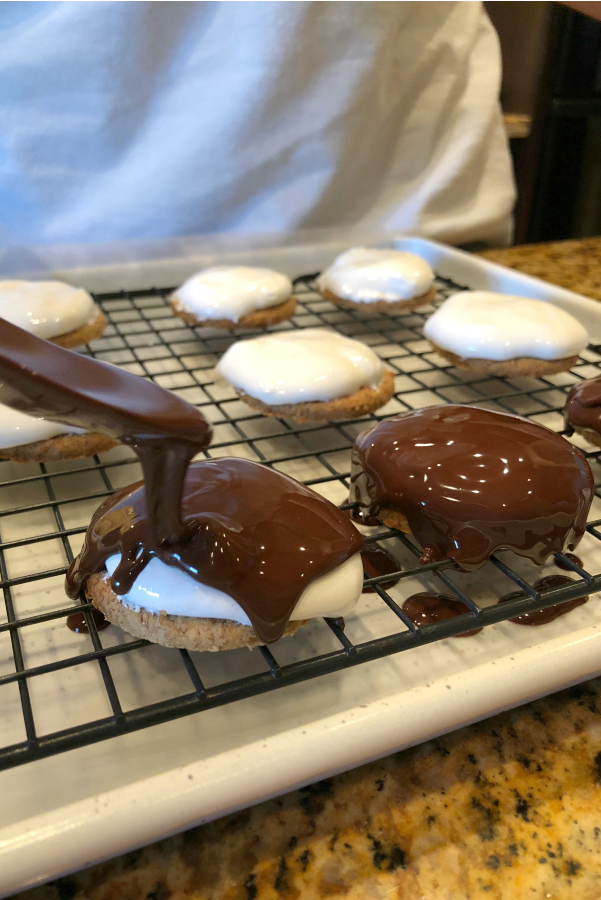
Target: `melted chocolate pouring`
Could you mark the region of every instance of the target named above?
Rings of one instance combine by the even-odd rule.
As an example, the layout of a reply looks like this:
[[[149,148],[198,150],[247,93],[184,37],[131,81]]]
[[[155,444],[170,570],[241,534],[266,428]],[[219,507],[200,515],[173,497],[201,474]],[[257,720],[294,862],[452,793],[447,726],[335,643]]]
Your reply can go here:
[[[382,548],[371,546],[362,551],[361,556],[364,571],[369,578],[383,576],[394,572],[398,573],[401,567],[399,563],[392,555]],[[379,583],[379,587],[386,588],[391,587],[398,583],[400,579],[400,573],[393,578]],[[363,593],[376,593],[373,586],[363,588]]]
[[[581,568],[583,567],[583,561],[576,555],[572,553],[564,553],[565,557],[573,562]],[[563,560],[555,558],[554,561],[555,566],[563,570],[568,571],[574,571]]]
[[[350,503],[358,502],[363,515],[377,516],[387,505],[405,514],[412,533],[422,546],[422,562],[451,558],[465,572],[481,567],[494,551],[507,547],[541,565],[552,553],[575,548],[582,536],[593,495],[593,476],[583,455],[565,439],[543,427],[516,416],[473,407],[447,406],[414,411],[381,422],[356,438],[352,454]]]
[[[149,545],[158,546],[184,540],[186,536],[180,513],[180,503],[183,480],[189,460],[208,445],[212,435],[210,425],[196,408],[155,384],[119,368],[70,351],[43,340],[4,320],[0,320],[0,402],[25,413],[108,435],[132,447],[141,461],[148,493],[152,524],[147,538]]]
[[[421,592],[411,596],[403,602],[402,609],[411,620],[417,625],[427,625],[471,612],[468,606],[461,601],[442,594],[426,592]],[[453,637],[467,637],[475,635],[482,631],[482,626],[478,628]]]
[[[241,459],[226,459],[193,462],[186,473],[182,503],[182,515],[188,537],[186,542],[168,546],[152,544],[150,540],[151,521],[146,507],[144,485],[140,483],[125,488],[104,502],[93,517],[81,552],[67,572],[67,593],[74,598],[87,576],[102,570],[109,556],[120,554],[121,560],[110,581],[116,594],[127,594],[139,574],[153,556],[184,571],[199,582],[222,591],[235,599],[247,614],[259,638],[268,643],[280,638],[300,596],[309,583],[332,570],[363,549],[363,539],[348,518],[330,502],[288,476],[256,463]]]
[[[586,596],[570,600],[539,610],[522,614],[508,620],[513,623],[528,626],[538,626],[548,624],[557,618],[586,603],[590,597]],[[548,575],[534,582],[534,587],[537,592],[574,583],[573,579],[560,575]],[[520,591],[516,591],[502,596],[499,602],[506,602],[519,599],[529,598],[528,594]]]
[[[76,633],[89,634],[89,630],[85,614],[81,612],[71,614],[67,617],[66,622],[67,627],[72,631]],[[99,610],[91,609],[90,611],[98,631],[102,630],[108,627],[110,623]]]
[[[565,426],[571,433],[575,429],[591,431],[601,437],[601,376],[591,379],[585,380],[573,386],[568,393],[564,409],[564,420]]]

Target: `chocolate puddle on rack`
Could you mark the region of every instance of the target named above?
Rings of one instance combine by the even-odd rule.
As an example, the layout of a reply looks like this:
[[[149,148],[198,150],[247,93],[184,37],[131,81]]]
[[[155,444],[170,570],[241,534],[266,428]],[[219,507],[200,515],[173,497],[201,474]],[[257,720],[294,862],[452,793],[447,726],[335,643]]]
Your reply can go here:
[[[89,635],[90,631],[86,617],[85,612],[77,612],[68,616],[66,620],[66,625],[68,629],[76,633]],[[108,627],[110,623],[99,610],[91,608],[88,613],[93,617],[94,624],[97,630],[103,630]]]
[[[402,609],[415,625],[428,625],[472,612],[464,602],[443,594],[431,592],[419,592],[412,595],[403,602]],[[476,635],[482,631],[482,626],[454,637],[467,637]]]
[[[576,608],[588,602],[589,595],[575,599],[569,600],[538,610],[521,614],[508,620],[513,623],[525,626],[539,626],[547,624]],[[546,576],[536,581],[533,586],[536,591],[573,584],[574,580],[565,576],[555,574]],[[503,595],[499,601],[501,603],[528,597],[522,590]]]
[[[87,577],[102,570],[109,556],[119,552],[121,559],[110,580],[115,594],[126,595],[153,556],[235,599],[248,616],[259,638],[270,643],[281,637],[300,595],[311,581],[335,569],[363,547],[363,539],[348,519],[333,504],[289,477],[247,460],[207,460],[189,466],[191,458],[210,443],[212,433],[208,422],[197,409],[161,387],[125,371],[58,347],[4,321],[0,333],[0,401],[21,411],[112,436],[133,448],[141,461],[145,481],[118,492],[100,505],[88,530],[82,551],[67,570],[66,593],[75,600]]]
[[[566,558],[578,566],[582,569],[584,564],[581,558],[575,554],[567,552],[568,553],[563,554]],[[561,559],[554,558],[554,565],[563,570],[568,571],[573,571],[573,569],[565,562]]]
[[[394,573],[398,573],[401,567],[399,562],[387,551],[380,547],[367,546],[361,553],[361,557],[364,571],[368,578],[378,577]],[[393,586],[399,582],[401,576],[398,574],[390,579],[383,582],[379,582],[379,586],[385,589]],[[369,586],[364,588],[364,593],[375,593],[375,586]]]

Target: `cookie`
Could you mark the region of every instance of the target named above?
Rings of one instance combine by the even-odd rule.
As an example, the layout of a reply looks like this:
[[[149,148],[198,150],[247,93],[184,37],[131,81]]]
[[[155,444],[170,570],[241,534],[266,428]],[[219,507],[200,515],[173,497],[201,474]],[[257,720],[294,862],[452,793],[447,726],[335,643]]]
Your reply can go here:
[[[106,318],[87,291],[58,281],[39,281],[6,280],[0,282],[0,317],[40,338],[53,341],[63,347],[72,348],[98,338],[103,332],[107,323]]]
[[[372,312],[409,310],[432,302],[436,293],[433,286],[434,272],[425,260],[413,253],[391,249],[372,249],[359,247],[347,251],[335,259],[331,266],[316,279],[316,288],[324,298],[343,308]]]
[[[387,403],[394,395],[394,374],[386,369],[380,384],[375,388],[361,388],[349,396],[330,401],[319,401],[291,404],[269,405],[241,391],[237,392],[240,399],[263,414],[279,418],[291,418],[300,423],[327,421],[335,421],[356,418],[372,413]]]
[[[328,421],[358,417],[374,411],[389,401],[394,392],[394,375],[385,369],[380,358],[368,346],[337,333],[318,329],[299,329],[286,331],[234,343],[228,349],[217,366],[217,373],[229,382],[246,403],[267,415],[295,418],[299,421]]]
[[[290,318],[295,312],[296,302],[292,295],[292,285],[288,277],[271,269],[242,266],[215,266],[203,270],[190,278],[170,296],[170,304],[174,313],[188,324],[194,326],[219,328],[230,330],[241,328],[265,328]]]
[[[96,433],[84,433],[82,434],[65,434],[19,446],[0,448],[0,458],[17,462],[43,462],[80,459],[90,457],[96,454],[105,452],[118,444],[116,441],[104,435]]]
[[[568,370],[576,364],[580,353],[588,344],[588,335],[581,323],[562,308],[544,301],[483,291],[463,291],[450,296],[424,324],[424,333],[435,350],[457,367],[487,375],[503,377],[542,377]]]
[[[400,300],[392,301],[380,300],[372,302],[358,302],[350,300],[337,296],[327,289],[320,290],[320,292],[324,299],[328,300],[343,309],[354,310],[364,312],[399,312],[412,310],[420,306],[429,304],[433,302],[436,296],[436,288],[432,288],[423,295],[407,300]]]
[[[51,339],[53,343],[67,349],[71,349],[91,342],[102,336],[107,324],[107,319],[104,313],[97,306],[97,313],[93,321],[65,334],[59,335]]]
[[[70,566],[66,583],[67,593],[74,599],[82,587],[95,605],[111,621],[135,635],[162,644],[196,650],[215,650],[269,643],[290,634],[315,617],[341,617],[351,612],[361,594],[364,579],[361,555],[364,540],[346,515],[329,501],[288,476],[249,460],[222,458],[191,463],[187,471],[180,512],[187,528],[181,539],[158,545],[153,540],[144,483],[133,484],[103,502],[90,523],[81,553]]]
[[[170,648],[215,652],[245,647],[252,648],[262,644],[252,627],[224,619],[209,618],[153,613],[143,609],[135,610],[127,608],[113,591],[105,574],[99,573],[88,577],[85,590],[87,597],[109,622],[121,628],[133,636]],[[307,619],[288,622],[282,636],[290,636],[308,623]]]
[[[239,321],[235,321],[228,319],[200,319],[193,313],[186,310],[181,304],[176,294],[172,294],[169,301],[174,314],[191,326],[200,327],[208,327],[225,330],[266,328],[290,318],[295,314],[296,302],[295,298],[291,297],[279,305],[255,311],[241,317]]]
[[[579,357],[575,356],[556,360],[544,360],[525,357],[501,361],[473,358],[462,358],[430,341],[432,348],[455,367],[461,369],[498,377],[543,377],[569,370],[578,363]]]

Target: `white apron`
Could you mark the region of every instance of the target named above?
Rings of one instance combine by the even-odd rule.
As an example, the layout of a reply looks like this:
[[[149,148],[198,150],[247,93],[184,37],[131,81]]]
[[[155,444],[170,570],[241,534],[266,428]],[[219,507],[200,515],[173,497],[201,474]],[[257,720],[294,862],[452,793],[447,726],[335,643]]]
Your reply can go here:
[[[215,232],[278,232],[316,227],[366,225],[378,229],[412,232],[455,243],[477,240],[504,242],[509,239],[514,192],[509,155],[499,109],[500,56],[497,38],[479,2],[35,2],[0,4],[0,245],[160,238]]]

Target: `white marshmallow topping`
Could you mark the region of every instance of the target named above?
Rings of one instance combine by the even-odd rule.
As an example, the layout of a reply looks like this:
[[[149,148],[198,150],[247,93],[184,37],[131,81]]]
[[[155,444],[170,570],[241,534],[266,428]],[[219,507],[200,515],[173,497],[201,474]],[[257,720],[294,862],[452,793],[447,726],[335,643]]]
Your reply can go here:
[[[56,281],[44,281],[36,282],[17,280],[0,281],[0,317],[43,339],[51,339],[78,329],[93,322],[98,314],[98,310],[91,296],[84,290]]]
[[[247,625],[251,624],[246,614],[235,600],[228,595],[214,588],[201,584],[184,572],[166,564],[154,556],[135,581],[131,591],[119,598],[124,605],[135,610],[142,608],[156,614],[163,612],[168,614],[204,618],[217,618],[230,620]],[[313,580],[302,593],[291,616],[291,621],[323,616],[334,617],[348,615],[356,604],[362,591],[363,569],[360,553],[357,553],[330,572]],[[120,560],[118,553],[106,561],[107,572],[112,575]]]
[[[240,266],[216,266],[205,269],[193,276],[177,290],[176,295],[182,307],[196,315],[200,319],[226,319],[236,322],[249,313],[281,304],[292,296],[292,284],[285,275],[269,269]]]
[[[502,361],[526,357],[544,360],[555,360],[577,355],[588,345],[588,335],[581,323],[562,309],[548,302],[484,291],[463,291],[450,296],[427,321],[424,327],[424,335],[438,346],[464,359],[475,358]]]
[[[434,275],[428,263],[417,255],[404,251],[361,248],[353,248],[338,256],[329,268],[323,272],[317,281],[318,289],[327,290],[340,298],[363,303],[374,303],[379,301],[394,302],[401,300],[409,300],[424,295],[432,286]]]
[[[333,400],[350,395],[363,387],[376,388],[380,383],[385,372],[380,358],[366,345],[336,333],[318,329],[301,329],[271,334],[235,343],[230,346],[217,366],[217,372],[236,388],[269,405]]]

